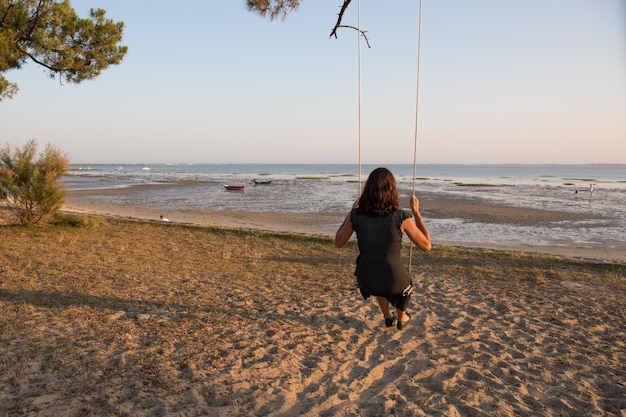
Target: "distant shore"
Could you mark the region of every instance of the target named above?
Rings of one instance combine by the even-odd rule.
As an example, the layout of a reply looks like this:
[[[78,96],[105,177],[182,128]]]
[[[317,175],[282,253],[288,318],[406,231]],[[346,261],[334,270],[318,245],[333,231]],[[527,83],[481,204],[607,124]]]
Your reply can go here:
[[[135,205],[104,202],[92,197],[100,195],[126,195],[150,188],[168,188],[170,184],[147,184],[127,188],[71,191],[68,195],[63,210],[70,212],[146,220],[158,220],[161,213],[172,222],[208,226],[257,230],[314,236],[333,236],[347,212],[308,213],[258,212],[243,210],[181,210],[165,213]],[[571,221],[593,219],[591,215],[570,212],[520,208],[488,203],[478,200],[472,200],[429,195],[422,198],[422,212],[425,218],[439,219],[456,218],[487,223],[538,224],[559,221]],[[509,250],[521,252],[540,253],[580,259],[616,262],[621,263],[626,262],[626,242],[620,247],[603,247],[599,248],[577,247],[539,246],[529,242],[525,245],[503,246],[464,241],[447,242],[438,240],[436,235],[432,237],[435,244],[465,247]]]

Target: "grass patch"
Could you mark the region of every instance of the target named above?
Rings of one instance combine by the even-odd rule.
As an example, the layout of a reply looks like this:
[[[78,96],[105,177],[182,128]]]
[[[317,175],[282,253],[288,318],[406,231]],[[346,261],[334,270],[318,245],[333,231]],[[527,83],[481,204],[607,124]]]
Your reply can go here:
[[[564,180],[569,181],[574,181],[591,182],[598,182],[598,180],[597,179],[587,178],[564,178]]]
[[[192,178],[190,179],[181,179],[173,180],[157,181],[160,183],[189,184],[214,183],[218,183],[218,181],[210,180],[203,180]]]
[[[494,187],[497,186],[493,184],[481,183],[463,183],[455,182],[454,184],[461,187]]]
[[[82,214],[64,213],[60,212],[56,213],[50,221],[50,224],[57,226],[75,228],[90,228],[95,226],[100,223],[101,218],[92,216],[80,215]]]
[[[177,266],[193,259],[199,274],[204,274],[203,270],[217,268],[234,279],[243,270],[247,269],[246,261],[251,258],[276,260],[278,270],[284,267],[291,268],[293,262],[300,264],[315,260],[315,263],[336,263],[351,265],[356,255],[356,242],[350,241],[342,251],[333,247],[331,238],[264,231],[142,221],[65,213],[57,216],[50,222],[53,227],[33,228],[16,226],[11,224],[0,226],[7,251],[15,255],[9,259],[30,258],[33,253],[38,253],[33,262],[40,264],[43,271],[48,269],[47,262],[65,264],[66,272],[57,275],[58,284],[62,286],[81,274],[82,265],[98,265],[88,257],[123,259],[127,275],[145,275],[146,268],[155,271],[157,276],[167,277],[177,273]],[[413,262],[420,271],[437,275],[453,274],[461,268],[463,275],[471,277],[474,269],[481,267],[480,278],[506,281],[513,277],[528,277],[547,276],[588,281],[594,277],[606,284],[606,277],[616,278],[620,289],[626,290],[623,265],[509,251],[467,248],[435,245],[430,254],[413,250]],[[232,248],[232,259],[238,259],[237,263],[223,264],[204,254],[223,251],[225,246]],[[67,249],[66,238],[75,243],[71,256],[65,256]],[[333,274],[337,271],[316,271],[334,283]],[[264,275],[268,273],[261,268],[252,268],[247,272]],[[408,259],[409,244],[404,244],[404,256]],[[110,275],[110,271],[101,270],[101,274]]]

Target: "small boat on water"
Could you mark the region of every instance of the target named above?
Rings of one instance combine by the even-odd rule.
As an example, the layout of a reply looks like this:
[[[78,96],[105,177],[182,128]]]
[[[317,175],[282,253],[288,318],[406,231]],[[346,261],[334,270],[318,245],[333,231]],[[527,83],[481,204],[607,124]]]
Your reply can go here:
[[[224,185],[225,189],[230,190],[243,190],[245,187],[245,185]]]
[[[256,179],[252,182],[256,185],[267,185],[271,183],[271,180],[256,180]]]

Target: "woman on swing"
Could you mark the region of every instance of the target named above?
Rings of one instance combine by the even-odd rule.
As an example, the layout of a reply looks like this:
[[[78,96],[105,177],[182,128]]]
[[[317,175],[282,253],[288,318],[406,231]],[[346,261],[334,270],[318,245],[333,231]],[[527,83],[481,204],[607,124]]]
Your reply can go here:
[[[355,273],[360,291],[364,299],[375,296],[385,320],[386,327],[392,327],[397,317],[397,329],[402,330],[407,324],[410,318],[407,309],[411,293],[413,289],[410,275],[403,265],[400,254],[404,232],[421,250],[430,251],[432,247],[429,232],[419,212],[419,201],[415,195],[411,196],[410,205],[413,217],[405,211],[399,208],[399,196],[393,175],[387,168],[378,168],[370,173],[360,197],[355,203],[353,208],[337,231],[334,242],[336,247],[341,248],[346,244],[354,231],[356,231],[359,251]],[[396,308],[397,316],[391,313],[390,304]]]

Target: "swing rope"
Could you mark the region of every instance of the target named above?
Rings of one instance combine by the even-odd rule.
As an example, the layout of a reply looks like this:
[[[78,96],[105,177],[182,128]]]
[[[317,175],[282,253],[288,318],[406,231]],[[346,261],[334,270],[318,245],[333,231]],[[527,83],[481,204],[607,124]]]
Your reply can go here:
[[[361,96],[361,29],[361,1],[358,0],[357,5],[357,70],[358,74],[357,78],[358,82],[358,172],[359,198],[362,190],[362,173],[361,150],[362,123],[361,110],[362,97]],[[420,76],[421,52],[422,13],[422,0],[419,0],[419,26],[418,31],[416,91],[415,121],[414,140],[413,163],[412,195],[415,195],[417,171],[417,146],[418,142],[419,98]],[[412,242],[410,242],[408,271],[411,273],[413,246]]]
[[[358,74],[357,78],[358,82],[358,182],[359,186],[358,197],[360,197],[362,188],[362,174],[361,151],[361,132],[362,128],[361,109],[361,104],[362,100],[361,95],[361,20],[361,2],[359,0],[357,7],[357,59],[358,63],[357,66]]]
[[[415,195],[416,188],[417,166],[417,150],[419,126],[418,122],[419,118],[419,96],[420,78],[421,44],[422,20],[422,0],[419,1],[419,23],[418,34],[417,57],[416,95],[415,118],[414,144],[413,167],[412,195]],[[411,241],[409,252],[409,268],[408,266],[409,274],[411,271],[412,261],[413,245]]]

